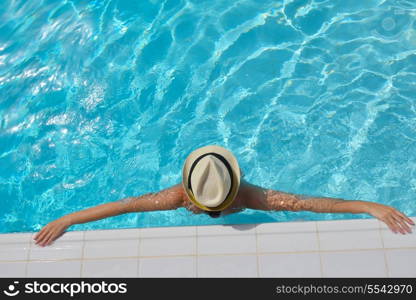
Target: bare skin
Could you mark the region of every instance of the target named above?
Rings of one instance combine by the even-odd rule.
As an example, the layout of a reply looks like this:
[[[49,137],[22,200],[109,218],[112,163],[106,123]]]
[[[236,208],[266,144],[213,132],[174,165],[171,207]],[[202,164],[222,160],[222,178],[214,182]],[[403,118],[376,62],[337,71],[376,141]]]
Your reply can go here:
[[[269,211],[309,211],[321,213],[367,213],[384,222],[395,233],[411,233],[411,225],[416,225],[413,221],[395,208],[377,203],[365,201],[345,200],[336,198],[314,197],[287,193],[254,185],[242,179],[239,190],[233,204],[221,214],[225,215],[235,213],[247,208],[251,209]],[[196,214],[205,212],[193,204],[188,198],[181,183],[173,186],[155,193],[150,193],[135,197],[131,197],[100,205],[66,215],[44,226],[34,237],[35,242],[40,246],[45,246],[50,244],[60,236],[71,225],[89,222],[109,217],[127,213],[166,210],[172,210],[184,207]]]

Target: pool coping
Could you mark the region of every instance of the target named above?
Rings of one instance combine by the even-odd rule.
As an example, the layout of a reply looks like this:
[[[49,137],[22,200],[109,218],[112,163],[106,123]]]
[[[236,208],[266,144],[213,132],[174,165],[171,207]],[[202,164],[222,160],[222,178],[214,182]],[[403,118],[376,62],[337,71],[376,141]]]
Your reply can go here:
[[[266,223],[255,224],[164,227],[76,231],[67,232],[51,246],[40,247],[33,243],[34,233],[22,233],[0,234],[0,277],[416,277],[416,235],[414,226],[412,234],[393,234],[385,224],[375,219],[340,220]],[[411,218],[416,222],[416,217]]]

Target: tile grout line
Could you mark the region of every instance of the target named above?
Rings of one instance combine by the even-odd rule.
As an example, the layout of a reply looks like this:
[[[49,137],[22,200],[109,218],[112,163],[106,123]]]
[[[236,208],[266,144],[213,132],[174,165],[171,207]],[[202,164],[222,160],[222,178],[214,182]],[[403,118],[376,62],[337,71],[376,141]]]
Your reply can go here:
[[[386,251],[384,243],[384,241],[382,233],[382,227],[380,221],[378,221],[378,225],[379,233],[380,238],[383,250],[384,262],[385,262],[386,276],[389,277],[390,277],[389,274],[390,274],[388,264],[387,258]]]
[[[199,256],[198,241],[199,234],[198,231],[198,226],[195,226],[195,233],[196,253],[195,270],[196,274],[195,272],[195,277],[197,278],[199,277],[198,272],[198,260]]]
[[[83,278],[84,266],[84,252],[86,240],[85,238],[86,234],[85,231],[83,231],[82,236],[82,242],[81,259],[80,274],[80,278]]]
[[[137,274],[136,272],[137,278],[140,278],[140,257],[142,241],[142,228],[139,228],[138,233],[138,248],[137,253],[138,251],[137,266]]]
[[[256,246],[256,259],[257,273],[257,277],[260,277],[259,262],[259,246],[257,230],[257,226],[255,226],[255,236],[256,242],[255,240]]]
[[[34,235],[35,234],[31,234],[29,238],[29,247],[26,259],[25,270],[25,276],[27,279],[28,275],[28,266],[30,259],[31,250],[32,246],[32,239]]]
[[[86,258],[82,259],[85,261],[104,260],[143,258],[155,258],[182,257],[192,257],[201,256],[205,257],[220,256],[231,256],[235,255],[238,256],[255,255],[258,253],[252,252],[243,252],[241,253],[224,253],[202,254],[195,255],[189,254],[181,254],[154,256],[118,256],[108,257]],[[362,252],[371,251],[383,251],[384,248],[358,248],[356,249],[349,249],[327,250],[320,250],[322,251],[315,250],[297,251],[275,252],[261,252],[260,255],[276,255],[295,254],[322,253]],[[80,261],[80,258],[66,258],[62,259],[37,259],[29,260],[29,262],[39,262],[76,261]],[[416,247],[397,247],[395,248],[385,248],[384,250],[416,250]],[[13,263],[24,262],[27,260],[0,260],[0,262],[7,263]]]
[[[320,241],[320,237],[318,228],[318,224],[315,220],[315,225],[316,235],[318,247],[318,251],[320,263],[320,268],[321,278],[324,277],[323,267],[322,256]]]

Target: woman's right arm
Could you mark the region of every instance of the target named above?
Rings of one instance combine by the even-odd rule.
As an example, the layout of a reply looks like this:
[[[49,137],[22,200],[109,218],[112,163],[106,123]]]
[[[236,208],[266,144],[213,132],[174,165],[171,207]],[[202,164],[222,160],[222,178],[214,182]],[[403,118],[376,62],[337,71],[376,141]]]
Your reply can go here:
[[[130,197],[121,200],[103,204],[69,214],[47,224],[35,235],[34,239],[38,245],[43,246],[49,245],[51,243],[61,235],[71,225],[84,223],[93,221],[126,213],[175,209],[183,205],[182,188],[180,184],[179,184],[156,193],[150,193],[137,197]]]
[[[79,224],[93,221],[121,214],[126,213],[125,209],[123,204],[118,201],[103,204],[79,211],[65,215],[62,217],[51,222],[46,225],[35,235],[34,239],[36,244],[40,246],[45,246],[50,244],[56,239],[69,227],[75,224]]]

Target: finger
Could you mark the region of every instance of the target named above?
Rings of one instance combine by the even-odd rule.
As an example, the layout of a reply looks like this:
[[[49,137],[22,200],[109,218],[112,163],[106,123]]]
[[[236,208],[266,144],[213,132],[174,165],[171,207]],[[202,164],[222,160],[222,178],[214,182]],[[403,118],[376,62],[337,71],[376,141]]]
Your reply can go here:
[[[396,214],[394,214],[393,217],[395,220],[406,232],[411,233],[411,229],[402,218],[400,215]]]
[[[396,215],[395,218],[398,219],[398,220],[402,226],[403,227],[404,227],[409,234],[410,232],[411,234],[412,230],[410,226],[407,222],[407,220],[400,215]]]
[[[53,233],[46,242],[45,246],[46,245],[52,244],[50,243],[54,241],[56,237],[56,233]]]
[[[394,214],[393,214],[389,216],[389,219],[394,225],[401,234],[405,234],[406,232],[397,221],[394,217]]]
[[[64,230],[60,232],[56,237],[56,239],[61,237],[65,232]]]
[[[45,232],[47,228],[45,225],[39,232],[35,235],[34,240],[38,240]]]
[[[43,246],[47,245],[46,244],[46,242],[50,237],[53,233],[51,232],[47,232],[49,233],[45,236],[40,245]]]
[[[386,218],[383,220],[394,233],[396,233],[399,231],[396,229],[396,225],[388,218]]]
[[[49,233],[49,231],[45,231],[45,233],[39,238],[38,239],[36,242],[37,245],[41,246],[45,239],[45,238]]]
[[[42,245],[43,247],[48,245],[48,242],[51,237],[52,236],[53,236],[52,232],[47,238],[46,237]]]
[[[399,210],[398,213],[403,219],[407,221],[407,223],[412,224],[410,225],[415,225],[414,221],[401,212]]]
[[[45,228],[47,227],[43,228],[41,232],[38,236],[36,240],[36,242],[37,244],[44,239],[45,235],[48,233],[49,229],[50,228]]]
[[[41,231],[38,232],[34,235],[33,240],[36,241],[40,235],[41,233]]]
[[[33,240],[36,240],[41,233],[43,231],[41,230],[39,231],[34,235]]]
[[[399,212],[396,216],[396,218],[399,218],[401,222],[403,222],[404,223],[406,227],[408,232],[411,233],[412,231],[412,227],[411,229],[412,223],[409,223],[409,219],[411,222],[412,220],[407,217],[403,214]]]
[[[402,226],[402,224],[395,219],[394,218],[392,222],[394,222],[398,228],[399,232],[402,234],[406,234],[407,230],[407,229]]]
[[[406,233],[405,232],[395,219],[393,216],[394,215],[389,215],[389,217],[388,217],[391,223],[394,224],[395,228],[396,226],[397,231],[401,233],[402,234]]]
[[[392,232],[396,233],[394,226],[392,225],[390,221],[386,218],[383,218],[379,220],[383,221]]]

